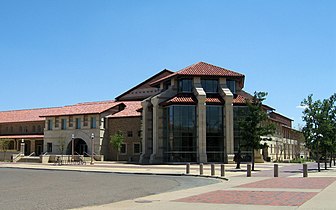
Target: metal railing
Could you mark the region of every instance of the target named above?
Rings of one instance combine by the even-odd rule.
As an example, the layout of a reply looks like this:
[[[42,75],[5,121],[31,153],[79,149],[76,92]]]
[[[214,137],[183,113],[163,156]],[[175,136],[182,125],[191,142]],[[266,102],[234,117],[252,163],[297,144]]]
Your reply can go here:
[[[33,152],[29,155],[27,156],[30,157],[36,153],[34,152]]]
[[[12,162],[17,162],[20,158],[21,160],[22,155],[21,157],[21,153],[16,154],[14,157],[13,155]]]

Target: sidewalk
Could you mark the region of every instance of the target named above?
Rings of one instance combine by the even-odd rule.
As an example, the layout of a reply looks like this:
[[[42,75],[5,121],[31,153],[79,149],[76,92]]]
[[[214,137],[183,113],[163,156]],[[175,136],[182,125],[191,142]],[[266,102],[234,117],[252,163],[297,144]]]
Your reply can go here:
[[[206,210],[229,209],[250,209],[266,210],[271,209],[297,209],[301,210],[324,209],[335,209],[335,203],[334,196],[336,192],[336,167],[326,171],[309,173],[309,178],[303,178],[301,173],[277,178],[257,176],[253,177],[231,176],[228,181],[223,181],[222,183],[178,191],[159,194],[146,197],[98,206],[82,208],[82,210],[91,209],[97,209],[101,210],[108,209],[119,209],[136,210],[157,209],[164,210],[179,209]],[[283,169],[294,167],[289,164],[280,164]],[[255,175],[265,172],[262,169],[260,172],[256,172]],[[315,166],[312,163],[310,167]]]
[[[92,206],[81,209],[138,209],[142,210],[149,209],[194,209],[192,210],[205,209],[209,210],[216,209],[291,209],[335,209],[336,202],[333,198],[336,193],[336,166],[326,171],[316,172],[316,163],[309,163],[309,178],[302,178],[302,164],[279,164],[279,177],[273,179],[273,163],[256,164],[256,171],[252,172],[252,177],[246,177],[246,164],[241,165],[242,169],[235,169],[235,164],[225,164],[225,177],[228,181],[224,180],[220,183],[177,191],[163,193],[155,195],[98,206]],[[13,168],[26,168],[40,170],[65,170],[108,173],[152,174],[158,175],[162,174],[167,175],[181,175],[185,174],[185,165],[142,165],[126,164],[111,162],[97,162],[93,165],[68,165],[56,166],[52,164],[10,163],[0,163],[0,167]],[[199,174],[199,165],[191,165],[191,174],[195,175]],[[206,164],[204,167],[204,176],[210,176],[210,165]],[[220,166],[216,164],[216,175],[220,176]]]

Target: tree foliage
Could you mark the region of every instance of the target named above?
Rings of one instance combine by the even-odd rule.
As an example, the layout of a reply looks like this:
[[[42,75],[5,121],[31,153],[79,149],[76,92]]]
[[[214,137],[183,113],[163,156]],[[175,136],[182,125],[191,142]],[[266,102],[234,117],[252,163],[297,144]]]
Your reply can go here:
[[[325,161],[325,169],[327,166],[326,162],[328,156],[332,158],[335,153],[336,133],[336,93],[329,98],[322,100],[318,100],[314,101],[312,95],[310,95],[305,99],[300,104],[305,107],[303,114],[303,119],[306,123],[302,130],[305,137],[305,146],[313,152],[318,163],[318,169],[320,172],[320,158],[322,153]]]
[[[10,141],[6,139],[0,139],[0,150],[3,151],[4,157],[3,156],[4,160],[5,162],[6,152],[8,151],[10,143]]]
[[[124,137],[121,131],[118,131],[118,132],[111,136],[110,143],[114,149],[116,149],[118,153],[117,155],[117,159],[118,161],[119,157],[120,150],[124,141]]]
[[[270,123],[265,123],[268,117],[266,112],[262,108],[262,102],[266,99],[267,93],[265,92],[255,92],[253,97],[251,101],[247,101],[247,108],[248,106],[247,114],[244,120],[240,124],[242,132],[241,134],[245,144],[241,145],[252,151],[252,170],[254,170],[254,150],[263,149],[265,146],[264,144],[261,144],[262,136],[265,136],[273,134],[275,130],[275,126]]]

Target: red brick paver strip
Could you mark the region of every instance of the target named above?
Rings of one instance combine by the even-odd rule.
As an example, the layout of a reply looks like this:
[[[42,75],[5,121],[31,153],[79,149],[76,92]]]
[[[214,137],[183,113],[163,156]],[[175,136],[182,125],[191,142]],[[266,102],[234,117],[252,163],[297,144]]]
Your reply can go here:
[[[283,188],[302,189],[324,189],[335,181],[336,181],[336,178],[332,177],[324,177],[300,178],[283,178],[279,177],[277,178],[273,178],[259,181],[247,184],[244,184],[236,187],[245,188]]]
[[[195,203],[201,203],[224,204],[231,204],[254,205],[282,206],[299,206],[301,205],[316,195],[318,193],[312,192],[292,192],[270,191],[267,192],[263,191],[235,191],[219,190],[194,196],[183,198],[174,201],[180,202]]]

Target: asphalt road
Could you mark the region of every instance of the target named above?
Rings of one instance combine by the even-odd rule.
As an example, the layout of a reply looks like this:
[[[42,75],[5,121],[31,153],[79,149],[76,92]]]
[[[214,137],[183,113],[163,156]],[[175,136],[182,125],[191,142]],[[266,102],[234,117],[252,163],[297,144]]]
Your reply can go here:
[[[59,171],[37,170],[0,168],[0,210],[11,209],[23,209],[27,210],[34,209],[65,209],[104,204],[124,200],[165,192],[211,184],[219,182],[218,180],[204,178],[175,176],[134,175],[128,175],[108,173],[77,172],[69,171]]]

